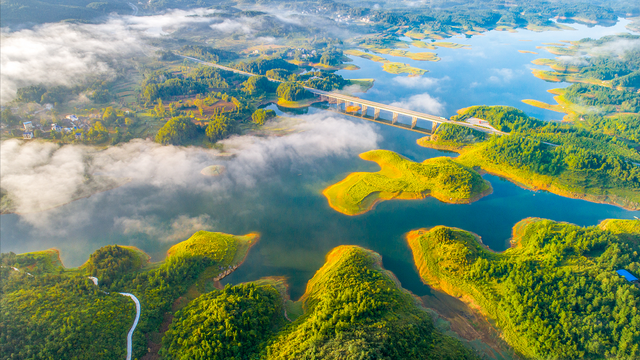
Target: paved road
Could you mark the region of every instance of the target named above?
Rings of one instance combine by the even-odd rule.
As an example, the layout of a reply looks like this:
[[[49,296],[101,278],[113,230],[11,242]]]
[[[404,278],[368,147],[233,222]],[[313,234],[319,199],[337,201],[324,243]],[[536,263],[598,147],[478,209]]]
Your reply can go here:
[[[139,321],[141,310],[141,306],[139,301],[135,295],[128,293],[118,293],[124,296],[130,297],[134,302],[136,306],[136,316],[133,324],[128,333],[127,338],[127,355],[126,360],[131,360],[132,356],[132,337],[136,327]],[[97,277],[89,276],[89,280],[90,278],[97,287],[99,282]],[[110,294],[102,290],[101,291],[106,294]]]
[[[500,135],[507,135],[509,134],[497,130],[471,124],[464,122],[453,121],[445,118],[415,111],[362,99],[357,97],[314,89],[314,88],[305,87],[305,89],[317,95],[322,95],[334,98],[366,105],[372,107],[393,112],[404,115],[435,122],[438,123],[446,123],[471,128],[482,132]],[[205,61],[193,57],[178,55],[184,58],[191,60],[210,66],[248,76],[256,76],[254,74],[229,67]],[[282,82],[282,81],[274,79],[268,79],[275,82]]]
[[[132,356],[132,337],[139,320],[141,311],[141,306],[139,301],[135,295],[128,293],[118,293],[122,295],[130,297],[135,303],[136,307],[136,316],[133,324],[127,335],[127,355],[126,360],[131,360]]]

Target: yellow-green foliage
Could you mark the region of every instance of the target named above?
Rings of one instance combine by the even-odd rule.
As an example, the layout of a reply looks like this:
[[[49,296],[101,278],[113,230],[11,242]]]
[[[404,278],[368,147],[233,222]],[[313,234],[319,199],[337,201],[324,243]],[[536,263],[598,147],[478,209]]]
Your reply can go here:
[[[228,285],[222,290],[216,290],[200,296],[176,313],[172,323],[163,340],[164,345],[163,354],[169,359],[205,359],[218,360],[255,358],[255,354],[261,350],[262,344],[271,334],[274,329],[284,321],[282,314],[282,298],[276,289],[269,285],[257,285],[250,283],[233,286]]]
[[[210,259],[221,265],[227,266],[233,264],[238,258],[237,254],[239,246],[246,243],[250,243],[256,239],[258,235],[252,234],[240,236],[204,231],[198,231],[188,239],[171,247],[167,253],[169,258],[185,256],[202,256]]]
[[[383,63],[389,61],[384,58],[380,56],[374,54],[368,53],[358,50],[346,50],[344,53],[348,55],[356,56],[364,58],[373,61]]]
[[[376,162],[380,165],[381,171],[374,173],[352,173],[342,181],[327,188],[323,193],[327,198],[331,207],[340,212],[349,215],[356,215],[370,210],[378,201],[396,198],[405,199],[419,199],[430,195],[444,202],[461,203],[472,201],[490,189],[489,183],[483,180],[477,172],[446,157],[427,159],[422,163],[418,163],[408,160],[393,152],[385,150],[374,150],[359,155],[363,159]]]
[[[407,64],[396,62],[386,62],[383,66],[383,70],[389,73],[394,74],[398,74],[407,73],[411,76],[418,76],[426,74],[429,71],[413,67]]]
[[[640,221],[636,220],[608,219],[606,219],[599,224],[600,228],[622,237],[629,241],[633,241],[640,244]]]
[[[268,347],[266,353],[266,359],[418,359],[472,359],[470,352],[453,339],[443,335],[434,329],[432,321],[426,312],[417,306],[411,295],[401,289],[381,268],[379,254],[356,246],[339,246],[329,253],[325,264],[309,282],[302,300],[304,304],[304,314],[277,335]]]
[[[534,64],[544,66],[548,66],[557,71],[562,72],[580,72],[580,67],[575,65],[564,63],[558,60],[541,58],[540,59],[536,59],[531,62]]]
[[[422,279],[430,285],[474,303],[495,320],[504,333],[504,338],[514,349],[527,358],[599,359],[604,358],[637,358],[640,354],[640,313],[636,310],[640,304],[640,290],[616,274],[615,270],[623,268],[633,272],[640,272],[640,248],[636,240],[640,222],[636,220],[609,220],[600,225],[608,231],[595,227],[584,228],[569,224],[540,219],[526,219],[514,226],[513,247],[500,254],[488,251],[477,242],[473,234],[458,229],[442,227],[416,230],[407,234],[407,239]]]
[[[84,276],[52,273],[42,274],[34,271],[33,275],[28,275],[23,268],[20,272],[4,267],[0,271],[2,286],[0,300],[2,337],[0,349],[0,359],[123,359],[126,355],[126,335],[135,317],[135,308],[133,302],[128,298],[115,293],[107,294],[98,290],[91,280]],[[3,254],[3,262],[10,260]],[[12,266],[20,264],[12,262]]]
[[[60,255],[58,249],[50,249],[42,251],[32,252],[15,255],[15,267],[34,274],[49,273],[59,272],[58,271],[64,268],[60,259]]]
[[[383,57],[358,50],[347,50],[344,54],[361,57],[373,61],[378,62],[383,64],[383,70],[389,73],[396,74],[408,73],[412,76],[418,76],[423,75],[429,71],[413,67],[407,64],[396,62],[391,62]],[[412,59],[419,60],[438,61],[440,59],[432,53],[415,53],[411,55]],[[403,50],[396,50],[386,49],[390,51],[378,52],[397,56],[405,56],[409,57],[409,53]],[[399,55],[401,51],[403,55]]]

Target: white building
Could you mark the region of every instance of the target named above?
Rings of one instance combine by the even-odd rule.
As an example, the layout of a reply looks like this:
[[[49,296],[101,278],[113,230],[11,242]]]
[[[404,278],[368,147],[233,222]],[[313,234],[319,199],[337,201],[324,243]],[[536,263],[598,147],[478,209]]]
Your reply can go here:
[[[25,131],[29,131],[33,130],[33,125],[31,121],[27,121],[29,122],[23,122],[24,129]]]

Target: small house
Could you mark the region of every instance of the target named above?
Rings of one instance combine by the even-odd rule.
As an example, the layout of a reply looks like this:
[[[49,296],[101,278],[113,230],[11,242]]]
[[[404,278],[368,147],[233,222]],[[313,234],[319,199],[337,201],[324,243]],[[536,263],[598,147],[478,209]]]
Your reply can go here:
[[[633,275],[628,271],[623,269],[615,271],[619,274],[617,275],[619,275],[623,277],[628,281],[634,283],[638,283],[639,281],[639,279]]]
[[[83,134],[82,132],[79,132],[75,133],[75,139],[78,140],[82,139],[83,138]]]
[[[52,124],[51,125],[51,131],[55,131],[58,132],[62,130],[62,127],[54,123]]]
[[[73,122],[77,121],[78,119],[78,117],[74,114],[70,114],[65,117]]]
[[[23,122],[24,130],[27,132],[33,130],[33,125],[31,121],[27,121],[29,122]]]
[[[35,136],[34,135],[32,131],[26,131],[21,135],[23,135],[23,139],[27,139],[25,140],[31,139]]]

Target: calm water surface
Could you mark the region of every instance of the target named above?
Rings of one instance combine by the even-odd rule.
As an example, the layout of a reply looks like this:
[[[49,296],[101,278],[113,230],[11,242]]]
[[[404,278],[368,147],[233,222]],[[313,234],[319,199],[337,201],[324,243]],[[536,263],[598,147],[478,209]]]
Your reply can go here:
[[[359,245],[381,253],[385,267],[395,273],[404,287],[419,295],[427,294],[429,289],[420,282],[403,235],[410,230],[438,225],[454,226],[477,233],[488,246],[497,251],[506,250],[513,225],[525,217],[539,217],[585,225],[594,225],[606,218],[632,218],[640,214],[612,206],[565,198],[548,193],[525,190],[496,176],[484,175],[493,187],[494,193],[470,205],[445,204],[434,199],[382,202],[372,211],[356,217],[349,217],[332,210],[320,191],[352,171],[376,171],[378,165],[361,160],[354,152],[345,157],[332,156],[305,163],[285,161],[271,169],[273,174],[249,190],[245,187],[232,188],[222,195],[217,191],[195,191],[187,185],[173,185],[170,192],[144,183],[134,183],[27,218],[12,214],[0,216],[1,250],[19,252],[32,251],[55,247],[61,250],[66,266],[79,266],[97,248],[112,243],[136,245],[153,256],[153,260],[161,260],[168,247],[185,238],[160,240],[152,233],[127,233],[118,226],[118,219],[134,217],[167,227],[181,216],[192,218],[206,216],[214,225],[212,230],[236,234],[259,232],[262,238],[251,251],[244,265],[227,278],[225,282],[236,283],[253,280],[266,276],[284,276],[288,278],[292,297],[297,298],[303,293],[306,283],[323,263],[326,253],[336,246],[346,244]],[[423,78],[408,78],[382,72],[380,64],[357,58],[353,58],[360,70],[339,72],[348,78],[376,78],[375,87],[361,97],[385,103],[402,102],[416,110],[439,109],[442,116],[451,116],[458,108],[480,104],[516,106],[539,118],[547,120],[560,119],[562,115],[521,104],[521,99],[530,98],[551,102],[553,97],[545,91],[568,84],[547,83],[532,76],[530,60],[540,57],[551,57],[543,50],[535,48],[543,43],[602,36],[623,32],[626,20],[607,28],[572,25],[577,31],[536,33],[524,30],[517,33],[493,32],[480,36],[454,38],[450,41],[471,45],[470,49],[437,49],[441,62],[422,62],[401,58],[387,58],[430,70]],[[380,125],[373,125],[380,136],[378,147],[395,151],[417,162],[434,156],[455,156],[455,154],[422,148],[416,145],[419,134]],[[70,225],[62,230],[53,226],[51,232],[37,224],[60,218]],[[425,105],[425,97],[415,98],[425,93],[436,102]],[[538,51],[541,55],[521,54],[516,50]],[[308,113],[321,113],[325,111],[311,108]],[[345,117],[349,121],[362,122],[357,119]]]

